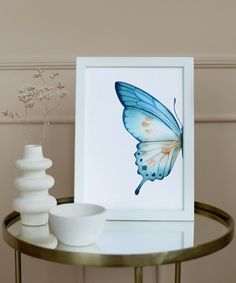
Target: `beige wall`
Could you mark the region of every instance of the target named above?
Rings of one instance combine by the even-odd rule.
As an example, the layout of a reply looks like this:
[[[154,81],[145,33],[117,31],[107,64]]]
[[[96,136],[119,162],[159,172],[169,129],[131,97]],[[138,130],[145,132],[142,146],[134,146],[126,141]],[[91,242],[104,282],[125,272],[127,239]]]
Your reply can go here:
[[[32,68],[40,66],[50,69],[60,69],[60,74],[70,93],[63,107],[55,114],[45,150],[45,155],[53,159],[54,165],[50,172],[56,178],[56,187],[50,192],[59,197],[73,194],[73,179],[74,127],[75,67],[75,56],[196,56],[195,82],[195,115],[196,119],[195,138],[195,153],[196,199],[221,207],[236,217],[235,193],[236,183],[235,174],[236,152],[235,146],[236,140],[236,52],[235,15],[236,1],[201,0],[197,1],[185,0],[174,1],[168,0],[125,0],[103,0],[95,1],[70,0],[64,1],[48,0],[34,1],[30,0],[0,1],[0,112],[8,108],[18,109],[14,95],[23,83],[27,82],[32,73]],[[131,269],[126,269],[121,273],[119,269],[87,269],[85,275],[79,268],[51,263],[23,256],[23,277],[25,283],[38,282],[81,282],[91,283],[96,282],[131,282],[133,275]],[[1,219],[12,210],[11,205],[16,193],[13,187],[13,179],[16,174],[14,162],[21,154],[23,142],[23,125],[11,124],[0,118],[0,178],[1,182],[0,199],[0,215]],[[234,240],[230,246],[215,254],[183,265],[183,283],[213,282],[218,283],[233,283],[236,279],[235,263],[236,259],[236,244]],[[13,282],[13,252],[1,239],[0,244],[0,282],[7,283]],[[173,266],[160,267],[160,283],[173,282]],[[155,282],[155,270],[149,267],[145,272],[145,283]],[[35,142],[41,126],[35,123],[32,127],[32,142]]]

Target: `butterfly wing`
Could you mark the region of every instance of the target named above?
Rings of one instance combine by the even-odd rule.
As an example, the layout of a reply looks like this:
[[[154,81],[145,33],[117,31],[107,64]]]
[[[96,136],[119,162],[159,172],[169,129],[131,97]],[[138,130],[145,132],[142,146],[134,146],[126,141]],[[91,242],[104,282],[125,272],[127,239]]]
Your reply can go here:
[[[134,86],[127,83],[121,82],[116,82],[115,87],[118,97],[121,103],[125,108],[128,107],[143,110],[153,115],[164,124],[171,130],[175,132],[179,136],[181,136],[181,130],[175,118],[171,112],[158,100],[153,97],[149,94],[142,90]]]
[[[156,179],[162,180],[164,177],[168,176],[172,169],[182,145],[182,131],[173,115],[161,102],[142,90],[132,85],[122,82],[116,82],[115,87],[118,97],[124,107],[123,118],[123,122],[128,132],[138,140],[137,151],[135,154],[136,160],[136,164],[138,167],[138,174],[142,175],[143,179],[135,191],[135,194],[138,194],[143,184],[148,180],[153,181]]]
[[[123,114],[123,121],[124,125],[129,133],[135,137],[139,142],[150,141],[158,141],[175,140],[179,140],[181,135],[180,130],[174,131],[171,129],[160,119],[151,113],[137,108],[131,107],[125,107]]]
[[[138,174],[142,175],[143,179],[138,187],[135,191],[135,194],[138,194],[142,186],[147,180],[154,181],[155,179],[162,180],[163,178],[168,176],[171,171],[176,160],[182,145],[180,140],[172,141],[160,141],[146,142],[142,142],[137,145],[137,150],[135,154],[136,162],[137,167],[138,165]]]

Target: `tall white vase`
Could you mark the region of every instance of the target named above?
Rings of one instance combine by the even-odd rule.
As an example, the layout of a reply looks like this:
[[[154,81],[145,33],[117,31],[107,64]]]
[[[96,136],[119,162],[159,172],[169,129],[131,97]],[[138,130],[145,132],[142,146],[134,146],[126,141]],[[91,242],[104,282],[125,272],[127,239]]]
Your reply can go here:
[[[13,201],[13,205],[14,209],[20,213],[21,219],[21,223],[25,225],[33,226],[37,226],[49,223],[48,222],[48,212],[50,208],[56,205],[56,199],[52,196],[48,194],[48,190],[54,185],[54,178],[46,174],[45,170],[52,166],[52,162],[50,159],[44,158],[41,145],[26,145],[24,148],[23,158],[16,161],[16,167],[22,171],[22,175],[15,179],[15,185],[19,192],[19,197]]]

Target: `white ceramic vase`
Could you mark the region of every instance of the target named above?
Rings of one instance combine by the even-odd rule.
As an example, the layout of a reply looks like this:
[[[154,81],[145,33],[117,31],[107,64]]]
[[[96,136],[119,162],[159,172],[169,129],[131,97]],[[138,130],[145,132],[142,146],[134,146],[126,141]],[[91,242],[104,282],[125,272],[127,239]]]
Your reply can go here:
[[[25,145],[24,149],[23,158],[16,161],[16,167],[22,171],[22,175],[15,179],[15,185],[19,192],[19,197],[15,199],[13,203],[13,207],[16,211],[20,212],[21,219],[21,223],[25,225],[34,226],[44,225],[48,223],[48,212],[50,208],[56,205],[56,199],[52,196],[48,194],[48,190],[54,185],[54,178],[46,174],[45,170],[52,166],[52,162],[50,159],[44,158],[41,145]]]

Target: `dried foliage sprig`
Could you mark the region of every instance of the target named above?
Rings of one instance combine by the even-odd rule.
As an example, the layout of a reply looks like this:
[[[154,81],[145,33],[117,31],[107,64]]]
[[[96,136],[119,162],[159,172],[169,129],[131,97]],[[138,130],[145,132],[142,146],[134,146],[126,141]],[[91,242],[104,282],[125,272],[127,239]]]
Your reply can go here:
[[[7,110],[2,112],[2,116],[10,118],[17,121],[24,116],[25,122],[25,128],[24,130],[25,142],[27,145],[28,137],[28,133],[29,113],[34,107],[39,106],[41,110],[43,126],[42,137],[40,141],[40,145],[44,142],[49,124],[49,114],[61,105],[62,100],[67,94],[65,87],[60,81],[55,81],[59,74],[58,72],[52,72],[49,76],[43,69],[38,69],[36,73],[31,77],[38,81],[39,85],[27,85],[23,87],[19,90],[17,95],[18,101],[22,103],[24,110],[23,116],[16,112],[14,113]]]

